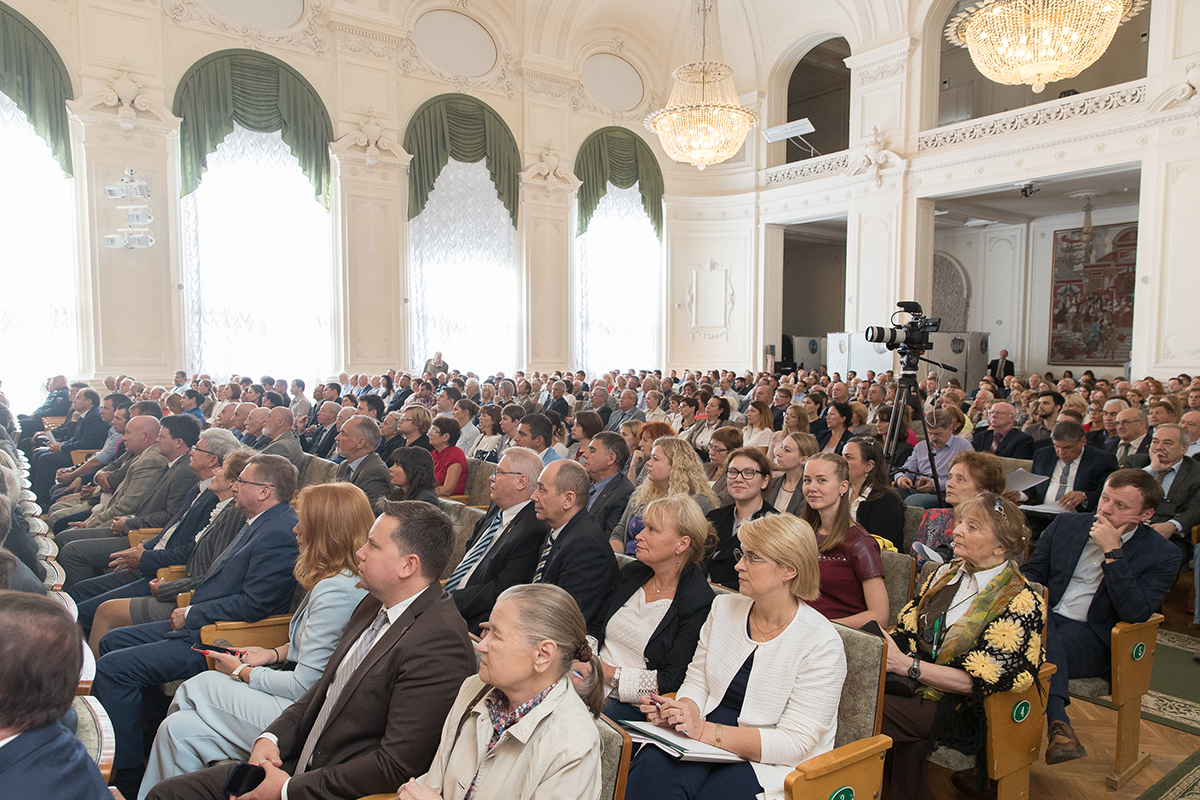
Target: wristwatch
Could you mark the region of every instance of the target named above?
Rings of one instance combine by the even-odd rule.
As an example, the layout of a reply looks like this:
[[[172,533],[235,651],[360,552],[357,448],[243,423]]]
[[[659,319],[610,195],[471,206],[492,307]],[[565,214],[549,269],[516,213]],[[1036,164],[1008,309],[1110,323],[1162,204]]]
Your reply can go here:
[[[919,680],[921,676],[920,661],[918,656],[913,656],[913,664],[908,671],[908,676],[915,680]]]
[[[1106,559],[1118,560],[1124,558],[1124,554],[1122,548],[1119,546],[1109,551],[1104,554]]]
[[[622,669],[619,667],[614,670],[614,673],[610,685],[614,690],[618,686],[620,679]]]

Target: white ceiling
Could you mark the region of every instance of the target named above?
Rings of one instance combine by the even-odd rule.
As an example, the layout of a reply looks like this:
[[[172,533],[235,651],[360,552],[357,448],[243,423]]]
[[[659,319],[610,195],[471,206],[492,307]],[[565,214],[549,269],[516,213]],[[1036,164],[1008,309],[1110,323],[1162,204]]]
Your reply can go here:
[[[1019,184],[1009,184],[936,198],[936,210],[949,213],[938,215],[938,227],[959,227],[970,221],[972,225],[981,225],[987,221],[1011,224],[1023,224],[1036,218],[1081,211],[1085,200],[1068,196],[1080,192],[1102,192],[1102,196],[1093,198],[1091,202],[1095,208],[1135,205],[1139,202],[1140,182],[1140,168],[1128,165],[1123,165],[1102,170],[1074,173],[1031,181],[1037,191],[1029,198],[1021,197]]]

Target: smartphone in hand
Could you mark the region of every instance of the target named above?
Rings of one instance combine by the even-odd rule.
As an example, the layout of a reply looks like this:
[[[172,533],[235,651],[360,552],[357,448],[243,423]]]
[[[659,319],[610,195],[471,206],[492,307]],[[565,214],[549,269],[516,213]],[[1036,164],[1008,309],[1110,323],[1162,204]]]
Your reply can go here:
[[[226,795],[240,796],[253,790],[265,779],[266,775],[263,767],[245,762],[240,762],[235,766],[223,788]]]

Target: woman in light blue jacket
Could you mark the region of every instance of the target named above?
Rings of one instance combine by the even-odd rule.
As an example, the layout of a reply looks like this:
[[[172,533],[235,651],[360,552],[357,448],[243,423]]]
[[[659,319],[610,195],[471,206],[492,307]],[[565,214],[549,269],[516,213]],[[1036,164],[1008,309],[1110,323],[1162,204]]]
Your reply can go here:
[[[156,735],[139,797],[144,798],[155,784],[163,779],[201,769],[217,759],[245,759],[262,731],[319,680],[352,612],[367,592],[358,587],[356,551],[362,547],[375,517],[364,492],[349,482],[310,486],[298,494],[298,523],[295,529],[300,551],[295,570],[296,580],[309,591],[291,619],[288,644],[272,649],[249,647],[236,656],[210,652],[216,668],[190,679],[178,688],[170,712]]]

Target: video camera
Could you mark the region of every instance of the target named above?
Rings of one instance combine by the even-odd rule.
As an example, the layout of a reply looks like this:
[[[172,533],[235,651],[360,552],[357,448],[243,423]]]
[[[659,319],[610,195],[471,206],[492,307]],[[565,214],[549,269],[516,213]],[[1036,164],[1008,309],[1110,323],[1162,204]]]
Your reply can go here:
[[[911,353],[919,356],[932,347],[928,334],[940,330],[941,318],[925,318],[921,304],[914,301],[902,301],[897,303],[899,310],[892,315],[890,328],[875,326],[866,327],[865,338],[871,343],[883,343],[890,350],[900,350],[902,357]],[[895,317],[901,313],[911,314],[911,319],[903,325],[897,323]]]

